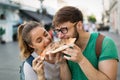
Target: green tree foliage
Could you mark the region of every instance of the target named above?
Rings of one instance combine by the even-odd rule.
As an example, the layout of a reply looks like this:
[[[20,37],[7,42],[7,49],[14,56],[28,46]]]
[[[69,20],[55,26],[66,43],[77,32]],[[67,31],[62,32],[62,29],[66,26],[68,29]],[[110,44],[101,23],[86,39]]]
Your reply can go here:
[[[89,17],[88,15],[88,21],[94,23],[96,22],[96,17],[94,15],[90,15]]]
[[[4,30],[1,26],[0,28],[0,35],[1,37],[4,33],[5,35],[5,28]]]

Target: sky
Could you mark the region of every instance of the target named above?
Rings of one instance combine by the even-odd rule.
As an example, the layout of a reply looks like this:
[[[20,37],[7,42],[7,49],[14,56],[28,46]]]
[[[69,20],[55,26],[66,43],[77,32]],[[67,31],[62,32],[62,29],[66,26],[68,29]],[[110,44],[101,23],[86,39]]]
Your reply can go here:
[[[63,1],[67,3],[67,5],[68,5],[77,7],[81,9],[83,13],[83,14],[90,15],[95,15],[95,17],[96,17],[98,22],[102,22],[101,21],[102,16],[103,8],[102,0],[65,0]],[[51,7],[48,7],[48,8],[52,7],[54,9],[50,10],[49,8],[49,13],[50,12],[53,14],[59,9],[57,5],[57,4],[56,0],[45,0],[44,4]]]

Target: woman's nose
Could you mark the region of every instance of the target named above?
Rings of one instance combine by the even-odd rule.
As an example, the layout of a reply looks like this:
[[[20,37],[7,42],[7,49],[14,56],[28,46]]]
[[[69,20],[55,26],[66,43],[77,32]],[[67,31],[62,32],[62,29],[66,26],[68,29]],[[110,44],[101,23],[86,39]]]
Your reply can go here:
[[[50,38],[46,38],[45,36],[44,41],[44,43],[48,45],[51,41],[51,39]]]

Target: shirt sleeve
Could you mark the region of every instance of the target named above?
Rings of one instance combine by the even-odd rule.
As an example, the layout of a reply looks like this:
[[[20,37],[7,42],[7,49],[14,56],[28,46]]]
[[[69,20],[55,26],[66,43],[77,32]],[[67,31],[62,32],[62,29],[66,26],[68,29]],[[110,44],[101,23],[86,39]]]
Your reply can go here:
[[[102,51],[100,56],[99,61],[111,59],[115,59],[119,61],[118,57],[118,53],[117,48],[114,42],[111,38],[107,37],[105,37],[102,44]]]
[[[37,75],[36,74],[30,65],[26,62],[24,64],[24,70],[25,80],[37,80]]]

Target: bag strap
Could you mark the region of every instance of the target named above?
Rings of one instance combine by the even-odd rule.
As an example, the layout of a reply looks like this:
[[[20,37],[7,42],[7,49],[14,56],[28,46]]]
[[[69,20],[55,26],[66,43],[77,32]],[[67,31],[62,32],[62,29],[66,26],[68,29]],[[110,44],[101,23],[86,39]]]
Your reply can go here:
[[[26,60],[28,64],[29,62],[29,66],[30,64],[32,67],[32,62],[34,58],[31,54]]]
[[[99,57],[99,56],[101,53],[102,47],[102,43],[105,36],[99,33],[98,36],[96,43],[96,55],[98,59]]]
[[[25,80],[24,67],[24,63],[27,62],[32,68],[32,62],[34,58],[31,54],[25,61],[23,61],[22,65],[20,67],[20,73],[19,71],[20,75],[20,80]]]

